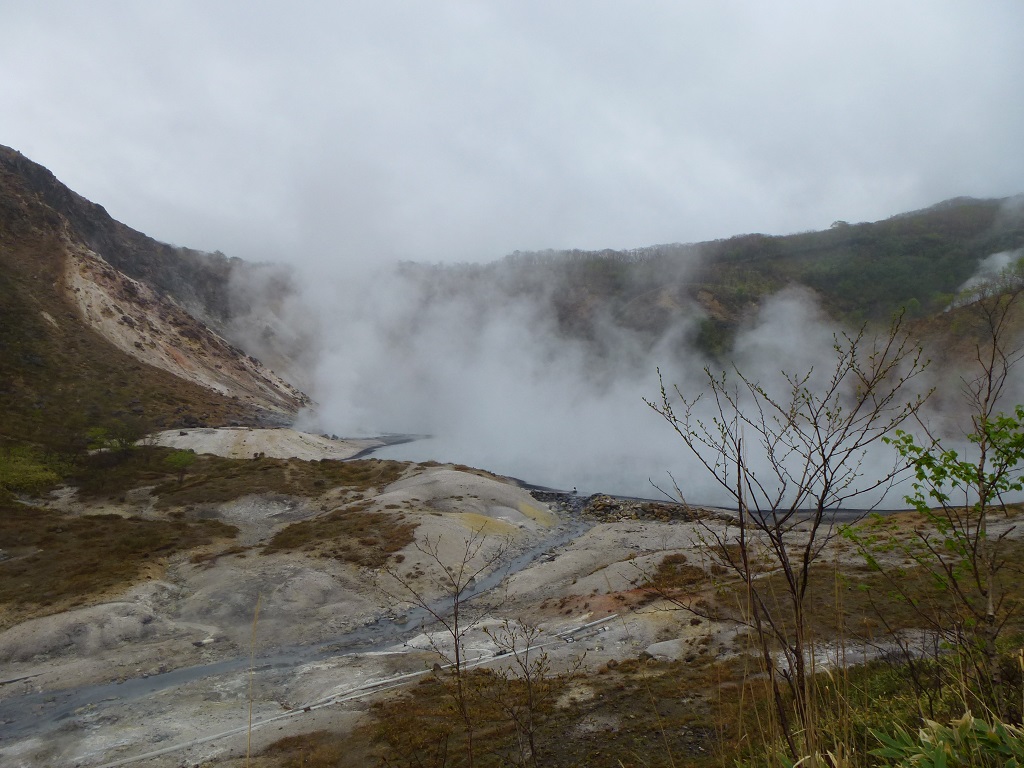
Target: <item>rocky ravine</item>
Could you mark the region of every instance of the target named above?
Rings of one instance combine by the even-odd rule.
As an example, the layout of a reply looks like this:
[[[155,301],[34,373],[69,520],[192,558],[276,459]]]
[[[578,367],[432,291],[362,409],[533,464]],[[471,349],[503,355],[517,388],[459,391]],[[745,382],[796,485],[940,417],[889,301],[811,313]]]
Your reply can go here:
[[[108,264],[101,256],[83,247],[67,243],[66,288],[85,322],[115,346],[141,361],[220,393],[233,396],[264,411],[270,420],[286,422],[310,402],[308,397],[210,329],[166,296],[159,295],[146,284],[129,277]]]

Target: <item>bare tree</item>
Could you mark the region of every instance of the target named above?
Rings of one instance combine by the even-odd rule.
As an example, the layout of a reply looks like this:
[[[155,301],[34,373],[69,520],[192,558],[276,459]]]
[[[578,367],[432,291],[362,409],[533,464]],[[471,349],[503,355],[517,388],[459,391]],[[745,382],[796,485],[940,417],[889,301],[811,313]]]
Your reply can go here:
[[[465,636],[477,627],[490,608],[483,604],[471,605],[468,600],[475,595],[478,580],[502,565],[511,545],[507,538],[496,543],[485,535],[482,528],[473,531],[450,559],[442,550],[442,537],[428,537],[414,546],[425,558],[431,573],[418,576],[416,571],[402,572],[396,565],[387,565],[382,569],[387,581],[377,581],[382,592],[395,600],[422,609],[452,642],[451,650],[431,636],[431,645],[442,661],[452,669],[452,701],[466,734],[469,767],[474,765],[475,735],[471,690],[465,672]]]
[[[835,336],[830,374],[818,380],[813,370],[798,374],[782,371],[781,386],[770,388],[734,369],[734,378],[705,369],[707,390],[689,398],[677,387],[668,390],[662,380],[659,400],[646,403],[669,423],[689,450],[735,504],[738,520],[724,529],[705,524],[712,557],[740,580],[747,596],[741,619],[753,630],[771,685],[779,728],[794,759],[815,754],[818,746],[812,691],[814,666],[806,600],[814,574],[812,567],[837,533],[830,512],[888,486],[901,468],[897,462],[869,477],[863,469],[868,450],[919,410],[928,394],[914,393],[911,383],[927,367],[920,348],[911,343],[898,316],[883,335],[869,338],[865,330]],[[768,585],[767,574],[778,574],[784,586],[781,598]],[[686,502],[675,479],[675,493]],[[706,405],[711,417],[699,415]]]
[[[576,658],[567,672],[555,673],[548,655],[542,648],[542,632],[537,626],[518,620],[505,619],[500,626],[484,630],[495,644],[506,663],[495,667],[489,684],[484,687],[483,694],[497,704],[499,710],[513,727],[516,738],[516,759],[509,761],[514,765],[530,766],[536,768],[540,766],[540,730],[554,708],[557,696],[566,682],[574,677],[582,664],[582,658]]]

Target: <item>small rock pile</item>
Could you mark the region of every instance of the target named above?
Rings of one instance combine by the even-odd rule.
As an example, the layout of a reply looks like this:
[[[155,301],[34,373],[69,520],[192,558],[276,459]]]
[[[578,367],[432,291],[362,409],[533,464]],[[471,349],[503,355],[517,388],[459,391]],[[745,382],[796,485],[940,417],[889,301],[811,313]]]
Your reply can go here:
[[[586,499],[582,512],[583,517],[601,522],[615,522],[623,520],[640,520],[662,522],[690,522],[700,518],[700,511],[677,503],[622,499],[602,494],[596,494]]]
[[[535,490],[530,493],[535,499],[550,506],[557,512],[600,522],[618,522],[624,520],[640,520],[664,522],[689,522],[701,517],[701,510],[674,503],[618,498],[604,494],[596,494],[584,497],[572,493],[541,491]]]
[[[582,497],[574,493],[563,492],[543,491],[531,489],[529,492],[534,499],[551,507],[556,511],[573,516],[581,516],[584,508],[590,497]]]

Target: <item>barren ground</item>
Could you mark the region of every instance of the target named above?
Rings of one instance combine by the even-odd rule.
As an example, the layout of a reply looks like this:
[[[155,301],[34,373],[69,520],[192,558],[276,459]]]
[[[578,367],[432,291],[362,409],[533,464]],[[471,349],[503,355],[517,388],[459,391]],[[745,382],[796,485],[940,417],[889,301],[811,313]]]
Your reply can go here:
[[[698,619],[637,587],[670,555],[685,555],[689,567],[705,565],[705,541],[725,524],[711,514],[697,524],[671,512],[639,520],[627,504],[592,504],[585,520],[573,495],[550,494],[546,504],[513,482],[465,466],[391,464],[386,484],[361,490],[316,485],[318,496],[257,494],[170,509],[148,488],[138,488],[114,499],[88,500],[67,488],[35,503],[69,514],[111,514],[163,520],[199,515],[238,527],[238,535],[149,562],[140,579],[129,587],[55,614],[52,607],[7,617],[0,639],[0,765],[29,768],[40,766],[236,766],[280,738],[324,729],[346,733],[363,721],[369,704],[436,672],[436,663],[451,655],[452,639],[406,600],[402,580],[437,608],[452,603],[437,586],[445,578],[440,565],[458,568],[475,545],[467,566],[472,573],[497,549],[507,548],[500,570],[479,573],[463,612],[480,621],[463,641],[471,665],[502,663],[488,631],[517,618],[541,628],[541,643],[557,669],[580,660],[591,673],[628,659],[705,660],[748,650],[733,625]],[[173,430],[155,438],[163,445],[234,457],[345,458],[373,446],[373,441],[344,441],[286,430],[230,429]],[[384,559],[352,558],[371,539],[356,533],[349,542],[314,536],[295,548],[266,546],[288,526],[317,524],[352,508],[384,525],[374,530],[399,534],[416,526],[410,542]],[[826,559],[853,569],[861,562],[848,543],[838,541]],[[702,570],[690,593],[699,598],[709,587]],[[1021,532],[1009,518],[994,525],[993,532]],[[909,530],[916,522],[910,515],[898,523]]]
[[[154,444],[178,449],[193,450],[199,454],[209,453],[230,458],[250,458],[257,453],[276,458],[297,458],[310,461],[322,459],[349,459],[367,450],[385,445],[384,441],[372,438],[344,439],[335,439],[286,428],[264,429],[237,427],[233,428],[200,428],[167,430],[152,436]]]
[[[226,764],[245,753],[251,704],[253,750],[285,735],[356,724],[376,687],[409,682],[431,670],[445,641],[392,596],[402,593],[382,572],[311,552],[260,553],[261,546],[286,525],[323,515],[343,501],[337,489],[326,489],[317,499],[254,495],[207,507],[203,512],[241,529],[231,548],[214,545],[154,563],[142,582],[99,603],[25,621],[0,634],[0,764],[14,766],[194,765],[209,761]],[[646,652],[671,659],[693,652],[704,637],[702,648],[732,641],[729,632],[644,603],[632,583],[669,552],[697,552],[694,524],[630,520],[590,523],[569,520],[510,482],[461,468],[411,466],[400,480],[366,495],[370,512],[416,521],[415,541],[391,559],[391,567],[417,584],[430,585],[438,567],[420,550],[434,541],[444,562],[458,562],[473,531],[484,535],[483,555],[508,541],[513,553],[531,552],[533,558],[495,588],[472,600],[486,617],[466,643],[471,658],[487,660],[495,646],[481,630],[511,616],[541,625],[551,658],[565,664],[585,650],[588,667]],[[288,430],[195,430],[160,436],[165,444],[225,453],[337,457],[346,447]],[[47,503],[65,510],[153,516],[165,515],[145,490],[97,508],[66,492]],[[221,663],[203,672],[172,672]]]

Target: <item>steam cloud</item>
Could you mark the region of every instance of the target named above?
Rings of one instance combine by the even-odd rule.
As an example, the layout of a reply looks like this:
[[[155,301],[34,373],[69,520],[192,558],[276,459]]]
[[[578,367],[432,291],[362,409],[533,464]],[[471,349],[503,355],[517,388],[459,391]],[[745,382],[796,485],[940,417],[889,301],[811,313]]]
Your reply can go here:
[[[1003,251],[992,254],[981,260],[975,273],[959,288],[958,293],[968,292],[998,281],[1016,276],[1014,272],[1019,266],[1024,255],[1024,251],[1019,249],[1011,251]]]
[[[303,349],[293,360],[307,366],[300,377],[319,406],[300,417],[300,428],[348,436],[399,433],[427,434],[433,437],[389,449],[381,454],[406,459],[464,463],[555,488],[656,497],[651,481],[668,489],[670,471],[690,501],[707,503],[724,502],[720,487],[696,463],[668,425],[642,401],[659,396],[657,371],[691,397],[704,387],[706,359],[691,342],[704,312],[697,306],[684,307],[664,334],[652,342],[607,316],[599,317],[587,341],[560,333],[551,298],[568,287],[555,284],[536,294],[512,296],[498,281],[478,279],[469,290],[451,291],[431,278],[431,271],[390,267],[331,277],[321,272],[294,275],[294,296],[270,304],[274,323],[287,329],[282,336]],[[818,308],[811,293],[790,288],[765,301],[757,316],[738,332],[734,349],[735,364],[750,378],[779,384],[781,370],[827,375],[833,368],[833,325]],[[878,460],[891,466],[891,451]]]
[[[544,485],[651,495],[650,477],[662,477],[681,452],[670,431],[641,400],[657,393],[656,365],[669,363],[667,348],[675,336],[688,330],[685,319],[661,342],[648,349],[632,333],[608,320],[599,323],[600,356],[585,342],[561,336],[545,296],[512,299],[490,286],[480,293],[443,299],[428,296],[429,287],[408,276],[377,274],[339,287],[339,294],[322,296],[323,327],[336,330],[324,336],[312,388],[320,405],[310,424],[337,434],[404,432],[431,434],[433,439],[395,449],[394,456],[462,462]]]
[[[310,394],[319,405],[300,417],[300,428],[348,436],[400,433],[433,436],[378,453],[396,458],[464,463],[546,486],[644,496],[657,495],[650,481],[668,488],[670,471],[690,502],[723,502],[721,488],[695,460],[669,426],[643,402],[659,398],[658,369],[691,400],[706,386],[705,364],[718,373],[724,363],[708,360],[695,343],[707,311],[678,291],[653,304],[671,309],[658,338],[599,302],[590,302],[585,331],[567,329],[558,307],[578,286],[539,254],[521,254],[497,264],[455,267],[391,264],[371,268],[361,264],[247,267],[233,272],[233,337]],[[812,292],[791,287],[762,301],[759,312],[741,325],[732,345],[731,362],[749,378],[770,388],[784,385],[780,372],[812,373],[811,386],[834,371],[833,335],[844,331],[819,308]],[[966,456],[973,448],[964,438],[963,384],[978,372],[958,365],[973,354],[944,342],[925,353],[937,359],[908,395],[936,389],[923,420]],[[1024,273],[1024,251],[997,252],[981,260],[961,295],[967,304],[984,294],[987,285],[1018,287]],[[643,262],[645,288],[687,284],[701,257],[699,246],[679,246]],[[890,471],[895,455],[890,446],[878,445],[862,466],[866,478]],[[998,229],[1024,216],[1024,196],[1007,200],[994,227]],[[1011,376],[1004,393],[1005,410],[1024,399],[1024,380]],[[885,499],[886,506],[902,506],[903,487]]]

